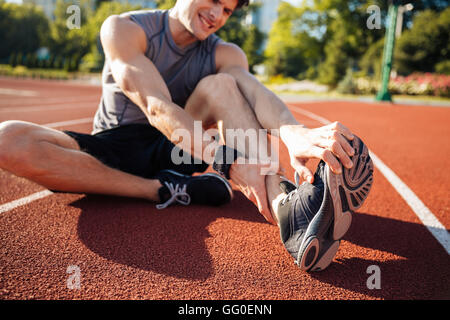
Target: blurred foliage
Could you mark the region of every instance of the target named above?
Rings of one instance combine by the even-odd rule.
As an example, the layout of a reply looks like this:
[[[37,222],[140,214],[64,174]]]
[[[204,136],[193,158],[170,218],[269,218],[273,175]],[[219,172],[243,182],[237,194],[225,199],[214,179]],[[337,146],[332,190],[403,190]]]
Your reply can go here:
[[[440,62],[435,65],[435,72],[439,74],[450,75],[450,60],[446,60],[441,62]]]
[[[173,7],[175,5],[176,1],[177,0],[157,0],[156,3],[158,8],[161,9],[169,9]]]
[[[384,30],[369,30],[366,26],[368,2],[360,0],[347,1],[329,0],[318,0],[313,2],[304,2],[301,6],[296,7],[286,2],[282,2],[278,10],[278,17],[269,35],[268,45],[266,49],[266,64],[268,68],[269,76],[280,73],[285,76],[294,76],[300,79],[313,79],[325,84],[334,86],[344,77],[348,68],[358,68],[358,62],[370,45],[376,42],[384,36]],[[388,10],[385,1],[374,1],[370,4],[375,4],[380,7],[382,16]]]
[[[54,21],[49,21],[40,8],[31,4],[20,5],[6,2],[0,0],[0,40],[3,44],[0,48],[0,62],[7,62],[13,66],[22,65],[31,68],[48,68],[63,69],[67,71],[75,71],[80,69],[84,71],[99,71],[103,66],[104,58],[99,38],[100,27],[105,19],[111,15],[139,9],[140,7],[112,1],[80,0],[76,3],[80,8],[80,28],[68,29],[67,20],[74,13],[67,13],[67,8],[74,3],[61,0],[57,0],[54,12]],[[37,56],[37,48],[47,47],[51,54],[43,60]],[[93,10],[96,2],[98,5],[97,10]]]
[[[256,65],[264,63],[270,77],[278,76],[296,79],[310,79],[335,87],[342,91],[358,91],[353,88],[351,78],[379,78],[384,44],[385,26],[389,1],[381,0],[348,0],[317,0],[303,2],[298,6],[282,1],[278,9],[278,19],[273,23],[264,53],[260,48],[266,37],[256,26],[245,24],[246,16],[258,7],[254,4],[235,12],[217,33],[223,40],[234,43],[241,47],[247,55],[251,69]],[[8,63],[12,66],[24,66],[28,68],[44,68],[65,70],[100,71],[103,66],[104,58],[99,38],[100,27],[108,16],[141,8],[129,4],[106,0],[76,0],[81,9],[81,29],[71,29],[67,28],[67,8],[73,1],[57,0],[53,21],[49,21],[39,7],[30,4],[18,5],[0,0],[0,63]],[[448,0],[413,0],[414,10],[404,14],[403,33],[397,41],[393,67],[401,76],[417,72],[432,72],[448,75],[450,68],[450,9]],[[381,11],[382,28],[369,30],[365,24],[370,14],[366,12],[369,5],[378,5]],[[167,9],[173,6],[177,0],[156,0],[158,8]],[[36,51],[43,46],[49,48],[49,55],[43,59]],[[412,2],[407,0],[399,0],[400,5]]]
[[[266,51],[266,64],[269,76],[279,75],[301,79],[312,79],[331,86],[337,86],[341,80],[345,80],[342,85],[349,83],[349,74],[353,71],[379,78],[384,44],[385,26],[389,2],[381,0],[368,1],[358,0],[345,1],[335,0],[317,0],[313,2],[306,1],[297,7],[283,1],[278,10],[278,17],[271,30]],[[403,23],[403,33],[399,41],[394,57],[394,69],[403,74],[419,71],[434,71],[440,62],[439,70],[446,70],[443,61],[448,60],[449,44],[448,1],[444,0],[414,1],[414,11],[405,13]],[[377,5],[380,9],[382,29],[371,29],[366,28],[366,22],[370,14],[366,12],[369,5]],[[402,5],[412,1],[397,1]]]
[[[307,71],[309,66],[316,65],[319,61],[319,55],[315,55],[323,49],[320,43],[317,39],[308,35],[305,31],[299,30],[295,30],[295,22],[299,23],[298,17],[302,17],[304,11],[285,2],[282,2],[278,10],[278,19],[275,21],[269,34],[269,40],[265,51],[266,61],[269,75],[276,75],[280,74],[287,77],[297,77],[299,73]]]
[[[102,1],[96,11],[92,11],[85,26],[83,26],[89,46],[89,50],[83,56],[80,66],[80,71],[99,71],[103,68],[104,60],[104,55],[99,36],[101,26],[109,15],[120,14],[126,12],[140,9],[140,6],[133,6],[127,3],[123,4],[118,2],[110,1]]]
[[[0,60],[6,63],[12,53],[20,53],[24,55],[35,52],[40,46],[48,44],[49,23],[42,10],[32,5],[26,5],[20,6],[16,4],[0,1]]]
[[[435,66],[440,63],[450,59],[450,8],[439,13],[431,10],[426,10],[421,12],[416,15],[413,21],[413,25],[411,29],[405,31],[397,43],[395,54],[395,64],[397,71],[401,74],[406,75],[415,71],[422,72],[435,71]]]
[[[74,3],[71,1],[57,0],[53,21],[48,21],[40,7],[29,4],[25,5],[10,4],[0,0],[0,40],[2,44],[0,48],[0,62],[9,63],[13,66],[22,65],[29,67],[56,68],[72,71],[76,70],[87,71],[100,71],[104,62],[104,56],[99,38],[99,33],[102,23],[108,16],[134,10],[143,9],[138,6],[107,0],[78,0],[76,4],[80,7],[81,19],[81,24],[80,28],[69,29],[67,25],[68,14],[66,9]],[[228,22],[217,34],[226,41],[235,43],[241,47],[248,56],[250,68],[263,61],[263,55],[260,48],[265,36],[254,26],[243,24],[244,20],[249,10],[255,10],[255,5],[237,11],[230,17]],[[47,47],[50,51],[50,56],[43,61],[37,57],[36,52],[39,47]],[[171,8],[177,0],[157,0],[157,6],[161,9]]]

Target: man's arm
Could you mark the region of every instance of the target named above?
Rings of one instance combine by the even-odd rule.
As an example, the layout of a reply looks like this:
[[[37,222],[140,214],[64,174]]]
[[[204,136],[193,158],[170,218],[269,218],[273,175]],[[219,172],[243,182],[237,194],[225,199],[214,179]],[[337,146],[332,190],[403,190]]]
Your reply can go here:
[[[218,46],[216,54],[216,63],[218,71],[230,74],[234,77],[240,90],[249,103],[262,127],[266,129],[279,129],[279,136],[288,149],[292,167],[306,180],[313,182],[313,174],[305,165],[309,158],[318,158],[324,160],[335,173],[340,173],[341,169],[338,159],[348,168],[353,165],[349,157],[353,155],[353,150],[345,138],[352,140],[353,136],[349,129],[337,122],[330,125],[313,129],[306,128],[297,121],[284,103],[253,76],[249,73],[247,59],[244,52],[238,46],[227,43],[223,43]],[[276,135],[277,131],[270,132]]]
[[[183,109],[171,101],[170,93],[162,77],[154,65],[145,55],[147,43],[144,31],[127,17],[114,15],[105,20],[102,26],[100,34],[106,58],[110,65],[114,79],[124,93],[128,97],[141,108],[150,123],[160,131],[170,140],[199,159],[203,159],[203,148],[214,141],[212,137],[210,141],[205,141],[202,150],[193,149],[195,144],[188,141],[180,141],[175,139],[177,135],[172,135],[176,129],[183,129],[190,133],[192,138],[194,131],[194,119]],[[195,152],[202,152],[202,154],[195,154]]]

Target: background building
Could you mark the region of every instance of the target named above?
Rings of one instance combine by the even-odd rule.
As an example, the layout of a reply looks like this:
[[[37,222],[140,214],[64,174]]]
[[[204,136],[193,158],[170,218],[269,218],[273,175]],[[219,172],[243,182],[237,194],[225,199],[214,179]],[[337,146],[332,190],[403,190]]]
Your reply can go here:
[[[277,10],[281,0],[251,0],[250,3],[255,3],[260,5],[260,7],[247,17],[247,24],[253,24],[257,26],[259,30],[267,34],[268,34],[271,28],[272,24],[277,18]]]

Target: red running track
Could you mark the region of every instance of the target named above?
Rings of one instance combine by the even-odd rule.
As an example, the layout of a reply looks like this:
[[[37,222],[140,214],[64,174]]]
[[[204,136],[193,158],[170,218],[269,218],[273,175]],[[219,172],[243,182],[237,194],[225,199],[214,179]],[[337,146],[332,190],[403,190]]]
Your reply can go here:
[[[154,204],[141,200],[82,194],[54,194],[0,213],[0,299],[296,299],[450,299],[450,255],[427,229],[380,171],[375,170],[375,181],[369,198],[353,219],[352,226],[342,241],[334,262],[324,272],[307,274],[299,270],[280,242],[277,228],[265,222],[251,203],[236,190],[234,202],[219,208],[195,206],[169,208],[162,211],[156,210]],[[354,102],[311,102],[290,105],[298,120],[313,128],[322,124],[295,111],[296,105],[332,121],[340,121],[365,140],[372,151],[401,178],[432,212],[448,231],[450,201],[448,196],[450,147],[448,143],[450,108],[390,105]],[[45,124],[92,117],[98,103],[102,88],[48,81],[0,79],[0,121],[16,119]],[[0,170],[0,206],[45,189],[33,183]],[[381,274],[381,289],[368,289],[366,283],[369,276],[366,269],[372,265],[379,266]],[[81,275],[80,290],[67,288],[67,267],[77,265]],[[86,122],[59,128],[89,132],[92,124]],[[286,153],[282,147],[281,161],[288,164]],[[317,161],[308,164],[313,171]]]

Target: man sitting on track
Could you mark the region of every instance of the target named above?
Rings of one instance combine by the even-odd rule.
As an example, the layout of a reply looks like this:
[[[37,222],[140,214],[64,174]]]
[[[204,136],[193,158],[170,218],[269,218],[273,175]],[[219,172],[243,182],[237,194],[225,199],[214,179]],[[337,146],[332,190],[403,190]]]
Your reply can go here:
[[[101,27],[101,40],[106,56],[102,79],[103,85],[102,99],[94,119],[93,135],[67,131],[62,132],[27,122],[7,121],[0,125],[0,167],[16,175],[25,177],[50,189],[65,192],[96,193],[143,198],[158,202],[161,209],[173,203],[217,205],[231,201],[232,191],[227,179],[231,179],[256,206],[266,220],[279,226],[282,242],[303,270],[321,270],[328,266],[338,249],[339,241],[348,229],[351,221],[351,212],[358,208],[367,196],[372,180],[372,164],[365,145],[344,126],[337,122],[320,128],[309,129],[298,123],[282,101],[255,79],[248,71],[247,57],[238,46],[223,41],[214,34],[224,25],[234,10],[248,4],[248,0],[179,0],[171,10],[139,11],[109,17]],[[217,124],[223,141],[227,144],[226,129],[271,129],[288,148],[293,169],[306,181],[300,187],[290,183],[279,174],[263,174],[264,163],[249,164],[249,157],[258,158],[245,144],[237,150],[219,143],[205,130]],[[195,138],[195,120],[202,121],[201,140],[181,139],[176,133],[183,130]],[[314,176],[304,163],[310,158],[322,159]],[[219,174],[191,175],[195,172],[204,172],[210,164]],[[184,160],[187,154],[190,161],[173,162],[174,155],[181,155]]]

